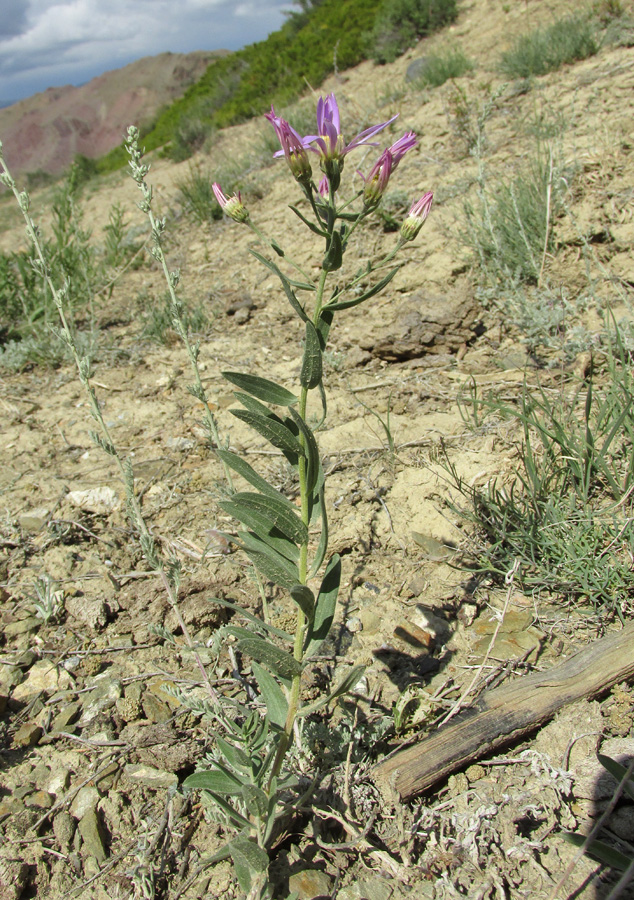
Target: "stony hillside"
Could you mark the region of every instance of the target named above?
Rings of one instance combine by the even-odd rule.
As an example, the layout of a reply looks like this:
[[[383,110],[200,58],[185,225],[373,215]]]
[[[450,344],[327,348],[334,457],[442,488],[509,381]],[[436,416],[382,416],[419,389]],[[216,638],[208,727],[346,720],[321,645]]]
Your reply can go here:
[[[204,73],[215,52],[200,51],[186,54],[166,53],[138,60],[122,68],[105,73],[79,87],[67,86],[52,88],[0,110],[0,129],[6,149],[7,161],[16,173],[41,172],[57,175],[69,166],[77,153],[95,159],[120,144],[126,126],[133,121],[143,124],[149,123],[160,108],[183,94],[186,88]]]
[[[462,3],[457,23],[384,68],[367,62],[330,78],[294,110],[302,121],[320,93],[337,92],[346,137],[399,113],[381,148],[412,128],[420,140],[392,177],[382,220],[353,234],[350,271],[394,245],[395,231],[413,199],[434,190],[433,213],[386,292],[337,319],[327,353],[328,426],[318,436],[327,479],[332,548],[343,556],[344,575],[332,641],[306,673],[303,692],[310,700],[360,662],[367,667],[351,698],[309,718],[294,766],[302,788],[316,775],[312,801],[287,822],[272,851],[276,898],[359,900],[607,900],[615,874],[566,842],[564,832],[587,833],[607,807],[616,787],[596,760],[597,749],[623,762],[633,756],[634,696],[629,677],[560,708],[557,714],[494,751],[484,742],[465,764],[406,799],[380,780],[375,766],[390,753],[471,719],[492,689],[553,672],[577,653],[632,622],[632,481],[631,361],[634,344],[634,186],[632,5],[605,26],[596,54],[533,79],[504,77],[497,63],[516,37],[577,10],[572,2],[479,0]],[[34,318],[31,362],[6,345],[0,389],[0,623],[0,898],[56,900],[234,900],[241,895],[227,860],[206,866],[227,835],[202,794],[182,792],[182,783],[214,748],[218,725],[200,711],[210,694],[159,579],[148,567],[125,513],[124,493],[114,463],[93,441],[88,402],[75,373]],[[101,254],[112,204],[123,206],[133,252],[119,278],[101,285],[74,315],[102,412],[117,445],[133,466],[139,503],[164,558],[181,564],[180,608],[213,689],[226,701],[261,705],[248,655],[213,639],[230,614],[214,597],[258,613],[261,599],[246,561],[222,536],[236,525],[222,510],[223,472],[201,425],[202,405],[190,394],[189,360],[166,314],[164,276],[143,244],[147,234],[137,188],[123,172],[89,183],[78,202]],[[299,196],[283,161],[273,161],[267,123],[252,122],[224,131],[207,150],[185,164],[150,159],[157,214],[167,218],[169,266],[182,270],[181,290],[200,349],[201,374],[223,437],[286,496],[296,496],[286,459],[228,411],[236,401],[223,369],[261,375],[297,389],[304,335],[272,275],[248,251],[268,252],[246,228],[226,219],[196,223],[181,186],[207,176],[240,185],[253,220],[312,277],[320,271],[322,247],[287,207]],[[598,502],[581,543],[578,505],[550,528],[533,527],[534,558],[514,563],[511,528],[501,540],[498,521],[468,500],[493,483],[510,494],[526,457],[526,436],[517,415],[528,393],[571,413],[563,432],[575,433],[583,422],[589,385],[609,410],[625,395],[615,457],[625,486],[618,502],[607,494],[607,475],[592,483]],[[437,87],[414,82],[432,56],[459,46],[475,67]],[[546,232],[537,246],[525,238],[528,214],[504,230],[499,203],[530,204],[536,188]],[[609,839],[627,855],[634,841],[634,806],[623,799],[609,819]],[[2,252],[25,248],[24,229],[6,197],[0,206]],[[623,335],[619,388],[609,395],[613,321]],[[268,590],[272,624],[287,630],[290,604],[283,591]],[[370,168],[377,150],[347,156],[343,179]],[[33,214],[49,226],[50,191],[32,197]],[[561,558],[540,567],[549,536],[559,534]],[[543,443],[535,442],[537,482],[549,463]],[[483,242],[489,222],[497,222],[493,250]],[[617,522],[612,540],[598,541],[602,527]],[[562,498],[546,485],[544,505]]]

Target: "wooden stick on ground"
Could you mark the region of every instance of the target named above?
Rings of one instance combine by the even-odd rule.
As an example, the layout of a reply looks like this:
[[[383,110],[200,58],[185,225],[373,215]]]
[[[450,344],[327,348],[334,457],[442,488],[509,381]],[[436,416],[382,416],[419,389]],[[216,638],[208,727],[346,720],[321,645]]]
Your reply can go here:
[[[596,641],[558,667],[518,678],[510,683],[484,693],[473,709],[417,744],[394,754],[375,766],[373,772],[374,781],[385,796],[392,796],[395,790],[403,801],[423,792],[452,773],[531,732],[551,718],[564,706],[583,698],[594,698],[620,682],[634,678],[634,623],[630,623],[620,631]]]

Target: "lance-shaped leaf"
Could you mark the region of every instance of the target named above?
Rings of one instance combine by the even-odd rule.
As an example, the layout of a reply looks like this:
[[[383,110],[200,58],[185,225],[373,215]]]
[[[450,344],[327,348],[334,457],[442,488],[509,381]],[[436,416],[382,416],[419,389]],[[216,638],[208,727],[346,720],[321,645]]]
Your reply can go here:
[[[260,414],[272,420],[280,423],[282,422],[281,418],[277,415],[263,403],[254,397],[243,392],[234,391],[234,397],[249,411]]]
[[[287,499],[279,499],[263,494],[248,492],[237,492],[227,501],[221,501],[220,506],[248,527],[259,533],[258,529],[264,529],[266,533],[276,529],[291,541],[301,545],[308,540],[308,532],[306,526],[295,512],[293,507]]]
[[[252,771],[251,761],[248,755],[241,749],[228,742],[219,736],[216,736],[216,744],[217,748],[231,768],[246,775]]]
[[[319,337],[315,328],[311,322],[306,322],[306,331],[304,351],[300,376],[300,382],[303,388],[313,389],[321,382],[323,369],[322,364],[322,354]]]
[[[315,602],[315,598],[313,592],[308,586],[301,584],[296,584],[290,591],[291,597],[301,610],[309,623],[313,620],[314,616]]]
[[[254,884],[254,877],[257,879],[267,871],[269,863],[269,858],[267,853],[253,841],[244,836],[239,836],[230,842],[228,848],[232,858],[236,875],[241,889],[248,894]]]
[[[301,220],[312,232],[324,238],[328,237],[327,231],[313,223],[302,214],[301,211],[294,206],[291,205],[290,208]]]
[[[330,243],[327,251],[322,263],[322,269],[327,272],[335,271],[341,268],[343,252],[342,239],[340,233],[336,231],[332,233]]]
[[[307,632],[305,643],[305,659],[316,655],[321,645],[329,633],[335,613],[337,599],[341,578],[341,561],[338,554],[333,554],[328,563],[316,602],[314,620]]]
[[[266,494],[272,497],[284,499],[284,495],[272,486],[250,466],[250,464],[244,460],[237,454],[230,451],[222,450],[217,450],[216,453],[220,460],[225,463],[244,479],[261,493]]]
[[[243,797],[248,810],[251,814],[257,818],[263,819],[267,816],[268,808],[268,798],[266,794],[262,789],[251,783],[247,783],[243,785]]]
[[[599,761],[608,772],[620,783],[625,779],[623,787],[624,792],[634,801],[634,776],[626,777],[628,772],[627,768],[617,761],[603,754],[598,753],[597,757]]]
[[[267,708],[269,719],[276,725],[281,728],[285,726],[288,710],[288,703],[280,686],[273,676],[256,662],[252,662],[252,667],[253,673]]]
[[[294,456],[303,455],[303,451],[297,438],[286,425],[269,417],[247,410],[231,409],[230,412],[253,428],[274,446],[281,450]]]
[[[265,622],[237,604],[220,598],[212,597],[209,602],[215,603],[221,606],[232,610],[237,614],[242,616],[256,626],[290,643],[294,642],[294,637],[283,631]]]
[[[226,371],[221,373],[223,377],[247,393],[266,403],[285,406],[292,406],[298,402],[298,398],[285,388],[270,380],[255,375]]]
[[[331,693],[322,697],[310,704],[300,707],[297,713],[299,717],[310,715],[326,705],[333,700],[342,695],[349,692],[359,681],[366,667],[363,665],[357,665],[352,668],[342,679]]]
[[[273,544],[278,540],[286,540],[282,538],[276,539],[270,536],[263,538],[250,532],[240,534],[240,541],[236,541],[266,579],[288,590],[299,582],[299,573],[297,564],[279,551]],[[284,547],[288,546],[289,542],[285,543]]]
[[[318,448],[314,434],[307,424],[295,410],[291,409],[290,413],[296,425],[304,440],[304,454],[307,460],[306,475],[306,490],[308,494],[312,494],[316,486],[321,466]]]
[[[302,666],[295,658],[272,643],[239,626],[228,626],[226,631],[237,637],[240,649],[261,664],[284,677],[290,678],[302,673]]]
[[[384,278],[371,288],[359,296],[351,298],[347,300],[330,302],[323,308],[330,311],[341,310],[353,307],[371,298],[381,291],[393,278],[400,268],[400,264],[390,271]]]
[[[310,572],[310,577],[314,577],[317,573],[322,564],[327,552],[329,536],[329,531],[325,500],[323,481],[323,470],[321,470],[322,479],[319,491],[313,502],[321,517],[321,530],[320,539]]]
[[[587,852],[600,861],[619,871],[626,871],[632,863],[631,857],[619,851],[600,840],[592,840],[587,847]],[[576,834],[564,832],[563,836],[566,841],[578,848],[586,846],[587,837],[581,834]]]
[[[300,303],[291,286],[291,282],[272,261],[268,260],[255,251],[249,250],[255,258],[277,275],[281,282],[286,295],[291,305],[298,315],[305,321],[309,320],[307,315],[303,307]],[[306,284],[300,284],[300,288],[313,290],[315,286]]]
[[[207,790],[222,795],[232,795],[237,796],[242,794],[242,782],[225,770],[218,769],[207,771],[196,772],[186,778],[182,786],[188,789],[198,789]]]
[[[316,326],[320,339],[320,343],[323,351],[325,349],[334,316],[334,311],[327,305],[321,312]]]

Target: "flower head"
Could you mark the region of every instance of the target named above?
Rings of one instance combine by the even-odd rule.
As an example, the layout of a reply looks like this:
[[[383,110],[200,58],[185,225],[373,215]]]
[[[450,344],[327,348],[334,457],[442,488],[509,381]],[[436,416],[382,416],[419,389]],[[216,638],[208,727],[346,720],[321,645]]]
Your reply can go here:
[[[249,213],[241,199],[241,195],[239,191],[230,197],[226,196],[218,183],[213,183],[212,188],[217,201],[224,213],[239,223],[243,223],[247,221],[249,217]]]
[[[304,137],[304,145],[316,144],[316,147],[309,147],[315,152],[319,153],[321,166],[328,176],[335,169],[338,175],[343,167],[343,161],[346,154],[357,147],[368,144],[369,139],[381,131],[397,118],[397,114],[383,123],[371,127],[361,132],[346,145],[341,131],[339,109],[334,93],[330,93],[325,99],[320,97],[317,106],[317,126],[318,134]]]
[[[420,231],[431,209],[433,198],[433,192],[426,192],[419,200],[413,203],[408,214],[401,227],[401,236],[404,241],[409,241],[414,240]]]
[[[390,146],[389,150],[392,157],[392,171],[394,171],[405,154],[417,144],[417,137],[413,131],[408,131],[403,136]]]
[[[363,193],[364,204],[366,208],[371,208],[377,206],[385,191],[392,171],[394,167],[393,157],[390,149],[383,152],[373,167],[365,181],[365,185]]]
[[[309,185],[312,179],[312,171],[303,140],[286,120],[276,115],[273,105],[270,113],[265,114],[266,118],[273,124],[282,149],[274,154],[276,157],[284,155],[295,179],[301,184]]]

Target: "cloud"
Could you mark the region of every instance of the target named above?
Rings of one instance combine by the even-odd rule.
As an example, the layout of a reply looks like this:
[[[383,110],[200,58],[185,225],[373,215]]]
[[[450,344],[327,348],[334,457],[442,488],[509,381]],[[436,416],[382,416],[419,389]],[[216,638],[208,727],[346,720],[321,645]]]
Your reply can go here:
[[[153,0],[87,0],[1,0],[6,10],[0,17],[0,72],[5,92],[20,91],[22,95],[54,85],[81,82],[108,69],[116,68],[140,57],[165,51],[184,52],[200,49],[234,49],[263,38],[282,24],[289,0],[261,0],[257,2],[226,0]]]
[[[25,29],[27,23],[27,7],[24,0],[3,0],[3,9],[0,18],[0,42],[7,37],[18,35]]]

